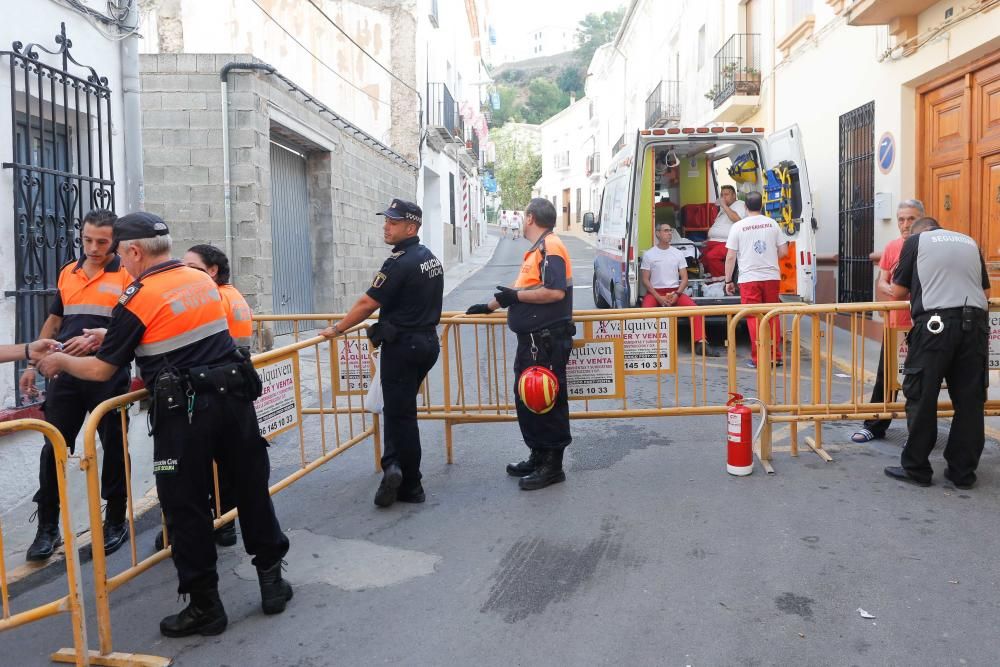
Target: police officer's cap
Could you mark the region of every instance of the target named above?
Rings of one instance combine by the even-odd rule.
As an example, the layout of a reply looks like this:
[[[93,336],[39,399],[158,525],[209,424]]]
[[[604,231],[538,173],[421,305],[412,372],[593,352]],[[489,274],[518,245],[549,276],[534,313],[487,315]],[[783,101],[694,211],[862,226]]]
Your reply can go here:
[[[114,224],[113,231],[113,238],[116,243],[122,241],[146,239],[170,234],[166,224],[159,216],[146,212],[135,212],[117,219]]]
[[[375,215],[383,215],[388,218],[396,220],[403,220],[416,223],[418,225],[422,223],[422,209],[415,203],[399,199],[393,199],[388,208],[383,212],[378,213]]]

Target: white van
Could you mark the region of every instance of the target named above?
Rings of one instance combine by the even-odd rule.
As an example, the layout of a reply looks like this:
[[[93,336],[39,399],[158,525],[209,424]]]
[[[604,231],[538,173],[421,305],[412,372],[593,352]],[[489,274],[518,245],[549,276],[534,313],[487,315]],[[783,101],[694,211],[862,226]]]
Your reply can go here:
[[[675,226],[674,244],[689,256],[689,285],[693,300],[703,305],[739,303],[739,297],[725,296],[723,290],[724,276],[707,271],[700,257],[707,245],[707,233],[716,216],[722,186],[732,185],[741,199],[752,190],[764,194],[765,214],[777,221],[789,243],[788,257],[781,261],[781,300],[813,302],[815,291],[815,229],[811,191],[797,125],[766,136],[762,127],[716,127],[643,129],[637,132],[635,141],[614,155],[605,175],[605,183],[597,218],[591,213],[584,215],[583,231],[597,233],[597,249],[594,265],[593,299],[600,308],[638,306],[644,294],[639,275],[641,254],[654,244],[653,225],[663,219]]]

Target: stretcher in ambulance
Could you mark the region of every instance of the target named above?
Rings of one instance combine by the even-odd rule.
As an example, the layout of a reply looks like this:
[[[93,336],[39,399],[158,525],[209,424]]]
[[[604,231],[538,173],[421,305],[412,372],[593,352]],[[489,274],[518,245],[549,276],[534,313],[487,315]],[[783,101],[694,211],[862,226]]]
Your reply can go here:
[[[607,170],[598,214],[585,214],[582,229],[597,235],[593,285],[594,302],[603,309],[639,306],[644,292],[639,275],[641,255],[655,243],[654,224],[665,221],[675,228],[672,244],[688,256],[689,295],[700,305],[739,304],[739,297],[724,294],[724,271],[710,272],[719,263],[701,261],[719,212],[723,186],[733,186],[740,200],[753,190],[764,195],[764,213],[777,222],[790,249],[787,257],[781,261],[781,300],[813,302],[815,290],[815,220],[805,160],[797,125],[766,136],[763,128],[722,126],[717,127],[644,129],[637,132],[635,141],[615,154]]]

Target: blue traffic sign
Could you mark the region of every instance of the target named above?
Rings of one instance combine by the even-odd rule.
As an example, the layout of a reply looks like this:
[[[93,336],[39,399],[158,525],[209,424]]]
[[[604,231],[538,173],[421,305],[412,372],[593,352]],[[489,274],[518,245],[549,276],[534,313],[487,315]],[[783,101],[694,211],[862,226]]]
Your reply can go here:
[[[894,137],[889,131],[882,135],[877,148],[877,157],[879,169],[883,174],[887,174],[891,171],[894,164],[896,149],[896,145]]]

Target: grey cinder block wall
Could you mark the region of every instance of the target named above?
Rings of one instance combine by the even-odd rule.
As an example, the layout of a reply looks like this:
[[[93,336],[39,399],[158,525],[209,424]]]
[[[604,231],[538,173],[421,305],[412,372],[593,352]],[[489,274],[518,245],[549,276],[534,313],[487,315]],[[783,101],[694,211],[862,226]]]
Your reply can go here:
[[[234,71],[229,76],[229,113],[234,283],[245,295],[256,314],[274,313],[275,277],[272,220],[285,225],[289,216],[273,210],[271,159],[272,139],[304,156],[308,199],[302,209],[308,217],[309,265],[296,268],[311,273],[315,312],[342,312],[365,290],[389,251],[382,240],[381,219],[375,216],[394,196],[415,199],[416,171],[411,164],[388,157],[335,125],[326,114],[276,78],[265,73]],[[177,256],[194,243],[210,243],[225,248],[225,224],[220,70],[230,62],[260,62],[241,54],[159,54],[142,56],[141,67],[145,208],[169,222]]]

